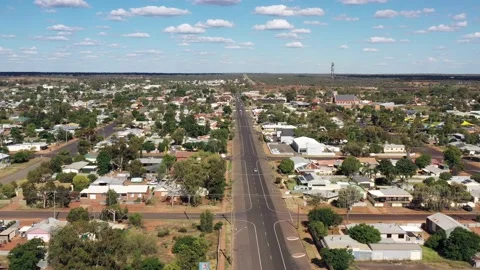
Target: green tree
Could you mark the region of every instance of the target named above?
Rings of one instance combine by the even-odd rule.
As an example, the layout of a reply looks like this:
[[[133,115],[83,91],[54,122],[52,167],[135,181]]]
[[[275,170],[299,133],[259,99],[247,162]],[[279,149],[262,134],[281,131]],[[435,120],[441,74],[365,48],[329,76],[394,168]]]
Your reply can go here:
[[[90,180],[87,176],[83,175],[75,175],[77,176],[73,177],[73,183],[75,191],[81,191],[89,186],[90,182]]]
[[[109,172],[112,168],[111,161],[111,156],[105,151],[100,151],[96,159],[98,168],[98,172],[100,175],[104,175]]]
[[[285,92],[284,94],[287,100],[287,102],[289,102],[295,100],[297,93],[295,89],[290,89],[286,91]]]
[[[79,221],[89,221],[89,213],[85,208],[81,207],[77,207],[70,210],[66,218],[68,222],[73,223]]]
[[[356,158],[352,156],[348,156],[342,163],[340,169],[340,170],[344,175],[349,176],[353,175],[354,174],[360,170],[361,165],[360,161]]]
[[[447,238],[445,232],[442,230],[439,231],[433,234],[426,240],[424,245],[434,250],[439,251],[443,249],[445,242]]]
[[[155,150],[156,149],[155,144],[151,141],[146,141],[143,145],[143,150],[144,150],[148,153],[149,153]]]
[[[322,222],[318,221],[313,221],[308,223],[308,226],[314,237],[318,240],[319,240],[324,237],[327,236],[328,232],[328,229]]]
[[[141,227],[143,224],[143,216],[139,213],[132,213],[134,214],[130,214],[128,217],[129,224],[134,226],[137,227]]]
[[[208,250],[208,243],[205,238],[202,237],[198,238],[190,236],[181,237],[177,239],[173,247],[172,251],[176,256],[177,260],[177,264],[183,269],[190,269],[198,267],[198,263],[206,259],[206,253]]]
[[[480,250],[480,236],[477,234],[460,227],[458,227],[453,230],[443,246],[441,253],[448,259],[466,261],[470,261],[473,256]]]
[[[372,226],[363,223],[354,226],[348,229],[348,233],[351,238],[361,243],[367,244],[374,243],[378,243],[381,239],[380,231]]]
[[[210,233],[213,232],[213,228],[214,214],[212,213],[209,210],[203,211],[200,216],[200,229],[203,233],[204,232]]]
[[[349,186],[346,188],[340,189],[338,193],[338,206],[342,208],[349,208],[354,204],[360,201],[363,197],[359,189],[354,186]]]
[[[177,128],[171,135],[171,137],[176,145],[181,145],[183,142],[184,138],[186,134],[184,129],[182,128]]]
[[[226,115],[230,115],[232,113],[232,109],[231,107],[227,105],[228,106],[224,106],[223,109],[223,113]]]
[[[46,248],[44,243],[41,239],[35,238],[30,240],[24,244],[19,245],[12,249],[7,257],[9,261],[9,269],[14,270],[36,270],[38,262],[45,257],[46,252]]]
[[[400,176],[403,176],[403,179],[407,179],[412,177],[412,176],[416,174],[417,168],[417,166],[413,163],[411,159],[407,158],[403,158],[399,160],[398,160],[395,166],[397,171]]]
[[[31,123],[26,126],[25,131],[26,136],[32,138],[36,136],[36,130],[35,132],[36,127],[35,124]]]
[[[480,174],[475,174],[470,177],[470,178],[479,183],[480,183]]]
[[[166,168],[169,170],[171,169],[173,165],[176,161],[176,157],[168,154],[165,154],[162,159],[162,163],[165,164]]]
[[[23,142],[24,140],[24,138],[19,128],[17,127],[13,127],[10,131],[10,135],[12,138],[12,139],[15,144],[19,144]]]
[[[164,269],[164,264],[160,262],[161,261],[157,258],[153,257],[148,257],[142,261],[141,268],[141,270],[160,270]]]
[[[398,172],[397,171],[396,167],[392,164],[390,160],[382,160],[378,163],[380,164],[377,166],[378,171],[380,172],[385,176],[388,181],[388,182],[392,182],[395,178]]]
[[[106,205],[109,206],[117,205],[118,203],[118,194],[115,190],[111,189],[109,189],[106,194]]]
[[[170,263],[164,266],[163,270],[182,270],[180,266],[175,262],[171,262],[173,263]]]
[[[91,143],[84,139],[80,139],[82,140],[79,140],[77,148],[78,152],[80,155],[84,155],[88,153],[91,147]]]
[[[131,161],[129,165],[128,164],[128,169],[130,173],[131,177],[139,177],[144,176],[142,175],[146,173],[146,169],[145,169],[140,161],[141,160],[136,159],[136,160]]]
[[[320,254],[324,262],[335,270],[348,270],[350,266],[353,262],[355,258],[352,254],[352,250],[342,249],[331,249],[323,248],[320,252]]]
[[[415,162],[416,166],[420,169],[422,169],[429,165],[430,165],[431,161],[431,156],[427,154],[423,154],[415,160]]]
[[[0,193],[7,198],[12,198],[16,196],[15,188],[13,184],[9,183],[2,185],[0,183]]]
[[[28,150],[21,150],[19,151],[13,155],[12,159],[13,163],[24,163],[28,161],[34,157],[33,152]]]
[[[279,170],[284,174],[292,173],[294,169],[294,163],[291,159],[287,158],[286,158],[282,160],[278,167]]]
[[[329,228],[333,226],[337,226],[340,225],[343,220],[343,219],[339,214],[335,213],[332,209],[328,208],[320,208],[309,211],[308,216],[308,218],[309,222],[318,221],[322,222],[323,224]]]
[[[463,165],[461,161],[462,157],[462,153],[460,149],[456,147],[452,146],[448,146],[446,150],[443,152],[444,156],[444,160],[450,168],[463,168]]]
[[[439,179],[444,180],[446,181],[451,179],[452,178],[452,174],[449,172],[442,172],[441,174],[440,172]]]

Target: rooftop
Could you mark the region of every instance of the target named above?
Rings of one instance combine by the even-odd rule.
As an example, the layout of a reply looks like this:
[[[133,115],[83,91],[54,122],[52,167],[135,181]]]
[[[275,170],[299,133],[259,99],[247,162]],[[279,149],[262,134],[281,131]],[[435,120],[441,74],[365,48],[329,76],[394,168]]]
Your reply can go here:
[[[348,248],[349,248],[353,250],[364,250],[369,251],[370,249],[368,245],[360,243],[349,236],[347,235],[329,235],[323,238],[323,240],[327,247],[331,249]]]
[[[380,233],[381,234],[405,234],[406,232],[398,225],[394,223],[376,223],[372,224],[366,224],[373,227],[377,229]],[[349,224],[346,226],[348,230],[349,229],[354,226],[359,224]]]
[[[372,251],[379,250],[394,250],[392,251],[401,250],[415,250],[420,251],[422,250],[420,246],[420,245],[413,243],[378,243],[374,244],[369,244],[370,247]]]
[[[83,161],[78,161],[80,162],[75,162],[65,166],[64,169],[66,169],[79,170],[83,168],[89,164],[89,162]]]
[[[453,229],[457,227],[461,227],[467,229],[469,229],[468,228],[462,225],[462,224],[451,217],[442,213],[438,212],[427,217],[427,220],[429,220],[433,222],[444,230],[447,231]]]

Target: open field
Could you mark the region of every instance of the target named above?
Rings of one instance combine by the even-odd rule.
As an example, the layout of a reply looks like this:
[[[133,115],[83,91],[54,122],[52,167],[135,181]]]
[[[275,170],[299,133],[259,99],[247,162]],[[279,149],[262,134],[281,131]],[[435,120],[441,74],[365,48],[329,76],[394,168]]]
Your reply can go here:
[[[144,226],[148,232],[153,232],[157,235],[158,232],[163,232],[164,236],[158,237],[158,258],[164,263],[169,263],[175,260],[175,256],[171,251],[176,238],[186,236],[200,237],[203,234],[197,228],[197,224],[192,222],[173,220],[164,220],[160,221],[157,220],[153,221],[146,221]],[[217,244],[218,242],[218,231],[213,231],[215,232],[204,234],[204,235],[209,244],[209,250],[207,253],[207,261],[209,261],[211,265],[211,269],[216,269]],[[178,231],[183,228],[187,232],[180,232]]]
[[[434,267],[434,269],[468,269],[472,268],[470,264],[466,262],[460,261],[455,261],[443,258],[435,251],[427,247],[423,246],[422,245],[423,256],[423,260],[422,260],[425,264],[430,265]]]

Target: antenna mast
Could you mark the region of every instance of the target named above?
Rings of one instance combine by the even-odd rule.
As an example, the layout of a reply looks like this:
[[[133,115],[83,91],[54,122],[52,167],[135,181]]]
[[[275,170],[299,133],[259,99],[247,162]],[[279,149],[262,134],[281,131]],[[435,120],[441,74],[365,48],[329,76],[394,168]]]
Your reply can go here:
[[[332,81],[334,79],[335,75],[335,65],[333,61],[331,64],[331,75]]]

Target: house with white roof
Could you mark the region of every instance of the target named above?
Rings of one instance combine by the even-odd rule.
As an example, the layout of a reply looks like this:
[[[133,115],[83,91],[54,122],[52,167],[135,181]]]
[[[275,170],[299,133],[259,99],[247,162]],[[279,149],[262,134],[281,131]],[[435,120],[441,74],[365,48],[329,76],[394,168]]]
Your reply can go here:
[[[385,144],[384,147],[384,153],[406,153],[405,146],[401,144]]]
[[[370,201],[375,207],[382,207],[386,206],[397,207],[401,207],[409,205],[414,197],[410,193],[400,188],[396,187],[392,187],[390,188],[375,190],[369,190],[367,197]]]
[[[76,174],[80,173],[81,170],[87,166],[88,166],[89,162],[85,161],[78,161],[80,162],[75,162],[68,165],[65,165],[62,170],[63,173],[76,173]],[[96,166],[95,167],[96,169]]]
[[[470,229],[456,220],[449,216],[442,213],[438,212],[427,217],[425,227],[428,233],[435,233],[440,231],[444,231],[447,237],[449,236],[451,232],[458,227],[468,230]]]
[[[297,171],[302,168],[303,168],[311,162],[310,160],[302,157],[295,156],[293,157],[288,158],[294,162],[294,170]]]
[[[114,190],[118,195],[120,201],[134,201],[138,199],[143,199],[149,194],[150,188],[148,185],[130,185],[126,186],[122,185],[107,185],[109,186],[101,185],[91,185],[85,189],[80,192],[80,197],[86,199],[101,201],[105,201],[108,190]]]
[[[329,148],[329,147],[324,144],[319,142],[312,138],[306,137],[300,137],[294,139],[291,145],[293,149],[297,152],[301,154],[308,155],[330,155],[334,156],[335,154],[336,153],[328,152]],[[334,150],[339,150],[337,149],[331,149]]]

